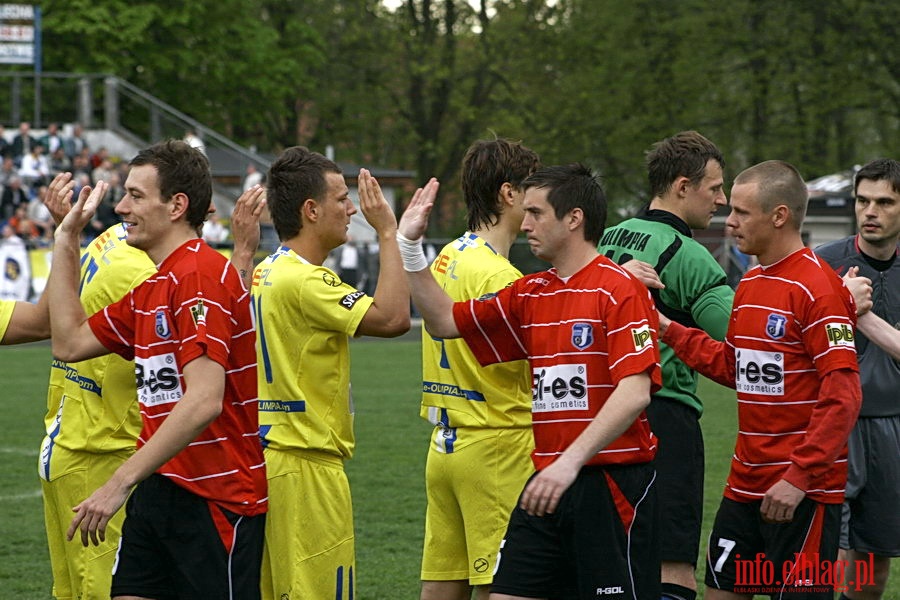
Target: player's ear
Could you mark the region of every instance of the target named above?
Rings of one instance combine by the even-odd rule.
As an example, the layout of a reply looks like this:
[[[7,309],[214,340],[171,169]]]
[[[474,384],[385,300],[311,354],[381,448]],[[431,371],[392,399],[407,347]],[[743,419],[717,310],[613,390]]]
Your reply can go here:
[[[784,227],[791,218],[792,217],[790,209],[785,205],[782,204],[775,207],[772,212],[771,217],[773,225],[777,228]]]
[[[189,198],[184,192],[179,192],[173,195],[168,205],[170,219],[173,221],[177,220],[187,213],[190,203]]]
[[[514,188],[510,182],[504,182],[501,186],[498,195],[498,201],[501,206],[512,206],[514,203]]]
[[[688,191],[688,187],[691,186],[691,182],[689,178],[683,176],[679,176],[673,183],[672,188],[675,192],[678,198],[683,198],[687,195]]]
[[[318,204],[315,199],[309,198],[303,202],[301,209],[301,214],[304,219],[311,222],[316,222],[318,217]]]
[[[584,219],[584,214],[581,208],[576,207],[569,212],[566,218],[567,224],[570,230],[573,231],[583,225]]]

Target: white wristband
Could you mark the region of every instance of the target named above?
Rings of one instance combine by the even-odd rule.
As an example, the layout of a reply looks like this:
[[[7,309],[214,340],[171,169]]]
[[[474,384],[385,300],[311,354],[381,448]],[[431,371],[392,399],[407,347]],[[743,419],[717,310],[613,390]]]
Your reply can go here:
[[[428,268],[428,263],[423,250],[421,238],[414,240],[410,240],[404,236],[398,231],[396,235],[404,270],[408,272],[417,272]]]

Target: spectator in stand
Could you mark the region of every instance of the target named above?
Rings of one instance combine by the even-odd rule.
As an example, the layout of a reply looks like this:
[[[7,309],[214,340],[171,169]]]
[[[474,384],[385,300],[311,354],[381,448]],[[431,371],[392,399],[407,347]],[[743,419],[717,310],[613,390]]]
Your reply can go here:
[[[0,166],[0,186],[5,187],[12,177],[18,177],[18,172],[11,156],[4,156],[2,160],[2,166]]]
[[[210,245],[215,248],[221,246],[228,238],[230,234],[229,229],[223,225],[217,215],[213,212],[208,215],[207,219],[204,223],[202,229],[202,238]]]
[[[49,245],[52,240],[52,235],[55,225],[51,214],[45,203],[46,196],[48,192],[48,186],[42,185],[37,188],[35,196],[30,202],[28,206],[28,217],[38,230],[41,238],[37,240],[40,245]]]
[[[99,148],[97,152],[90,156],[90,166],[91,170],[95,169],[101,165],[103,161],[109,158],[109,153],[108,149],[104,146]]]
[[[51,176],[66,172],[72,172],[72,161],[66,154],[64,148],[60,147],[50,154],[48,161]]]
[[[87,151],[72,158],[72,166],[71,170],[75,178],[83,174],[87,175],[89,179],[92,169],[89,156]]]
[[[12,155],[14,162],[18,165],[24,155],[30,153],[32,147],[37,144],[37,140],[30,135],[30,123],[24,121],[20,123],[18,132],[12,141],[11,148]]]
[[[28,216],[29,203],[17,205],[13,216],[9,219],[8,224],[14,231],[16,235],[26,242],[31,242],[40,237],[40,233],[37,228]]]
[[[6,137],[5,132],[5,128],[0,124],[0,158],[5,159],[9,156],[11,156],[11,145],[10,141]]]
[[[19,173],[25,185],[32,187],[48,183],[50,173],[49,164],[44,153],[44,147],[39,143],[35,143],[32,147],[30,152],[22,157],[19,169]]]
[[[63,138],[63,145],[67,156],[72,160],[86,150],[89,151],[89,146],[83,135],[83,131],[81,126],[79,123],[75,123],[73,127],[73,132],[71,137]]]
[[[47,155],[52,155],[58,149],[63,147],[63,139],[59,131],[58,123],[49,123],[46,134],[39,138],[39,143],[44,146]]]
[[[93,238],[101,234],[109,228],[122,220],[116,213],[115,208],[117,203],[126,193],[121,184],[118,171],[110,171],[108,179],[103,179],[109,183],[108,191],[98,205],[95,215],[86,228],[85,233],[89,238]]]
[[[262,183],[263,175],[256,167],[253,163],[249,163],[246,169],[246,175],[243,182],[243,191],[245,192],[254,186]]]
[[[206,153],[205,144],[194,129],[188,129],[185,133],[183,140],[187,143],[193,148],[198,150],[205,155]]]
[[[17,175],[13,175],[8,181],[3,190],[2,195],[0,195],[0,221],[8,219],[13,216],[18,205],[27,205],[29,201],[28,194],[22,186],[21,178]]]
[[[116,171],[112,161],[108,156],[101,161],[99,165],[94,168],[91,173],[91,179],[94,183],[101,181],[109,181],[112,175]]]

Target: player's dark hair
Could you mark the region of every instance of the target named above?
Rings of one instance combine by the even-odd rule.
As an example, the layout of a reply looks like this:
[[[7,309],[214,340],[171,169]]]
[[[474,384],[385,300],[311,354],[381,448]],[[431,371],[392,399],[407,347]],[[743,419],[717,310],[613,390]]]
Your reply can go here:
[[[517,190],[521,190],[522,181],[540,166],[540,160],[537,154],[520,143],[500,138],[492,140],[479,140],[472,144],[467,151],[462,163],[461,184],[467,208],[467,228],[471,231],[484,227],[496,225],[499,221],[503,206],[498,200],[498,195],[504,183],[508,183]]]
[[[212,179],[208,161],[204,154],[183,141],[170,139],[153,145],[140,151],[129,163],[131,167],[149,165],[157,168],[157,177],[161,198],[167,203],[176,193],[184,193],[189,200],[186,216],[189,224],[195,229],[201,227],[207,216],[212,199]]]
[[[646,160],[651,197],[659,197],[665,194],[679,177],[687,177],[693,186],[699,185],[706,173],[706,167],[709,160],[716,160],[724,169],[725,163],[723,155],[716,145],[696,131],[683,131],[654,144],[646,156]]]
[[[855,175],[854,184],[854,195],[856,194],[860,181],[864,180],[879,181],[884,180],[890,182],[892,188],[895,193],[900,193],[900,162],[887,158],[881,158],[872,161],[863,166]]]
[[[598,177],[595,177],[587,167],[580,163],[574,163],[569,165],[544,167],[537,170],[523,182],[523,189],[535,188],[548,190],[547,201],[554,210],[555,217],[559,220],[576,208],[580,208],[584,216],[584,239],[595,245],[598,244],[604,230],[607,213],[606,197]]]
[[[280,240],[284,241],[295,237],[303,227],[300,213],[303,203],[308,199],[322,201],[327,191],[326,173],[342,174],[340,167],[333,161],[320,154],[301,146],[286,148],[271,165],[266,175],[267,194],[266,199],[273,223]]]

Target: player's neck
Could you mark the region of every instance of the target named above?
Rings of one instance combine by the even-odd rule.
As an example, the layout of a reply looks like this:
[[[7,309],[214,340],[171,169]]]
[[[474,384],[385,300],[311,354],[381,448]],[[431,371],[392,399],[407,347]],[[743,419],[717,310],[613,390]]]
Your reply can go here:
[[[511,231],[503,226],[502,220],[497,226],[489,227],[483,227],[471,232],[480,237],[498,253],[506,258],[509,258],[509,250],[517,235],[519,230]]]
[[[687,221],[682,211],[683,203],[679,203],[677,199],[667,196],[655,196],[651,201],[648,207],[649,210],[658,210],[665,211],[674,215],[683,221]]]
[[[291,239],[281,243],[286,246],[299,256],[311,264],[320,266],[323,265],[329,253],[317,240],[307,236],[299,235]]]
[[[583,240],[580,240],[571,244],[565,251],[554,257],[551,262],[560,278],[567,279],[582,269],[599,256],[596,245]]]
[[[163,262],[177,249],[187,242],[199,238],[196,231],[192,228],[175,228],[167,235],[157,241],[152,248],[146,249],[146,253],[151,260],[158,266]]]
[[[866,255],[874,259],[883,261],[891,259],[897,253],[898,238],[883,240],[877,244],[865,240],[860,236],[856,236],[860,250]]]
[[[798,232],[796,236],[787,236],[780,240],[775,240],[761,253],[757,255],[760,266],[768,266],[778,262],[797,251],[805,247]]]

